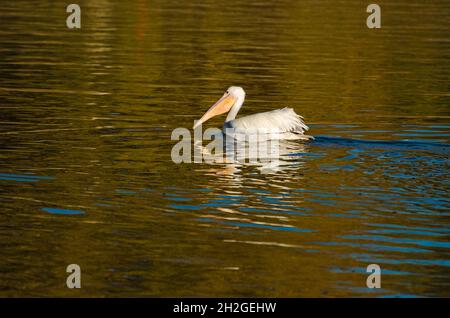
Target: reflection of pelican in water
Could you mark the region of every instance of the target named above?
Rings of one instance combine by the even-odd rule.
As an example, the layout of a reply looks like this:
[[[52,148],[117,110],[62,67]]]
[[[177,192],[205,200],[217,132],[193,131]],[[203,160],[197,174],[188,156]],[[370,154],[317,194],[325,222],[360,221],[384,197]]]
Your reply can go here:
[[[233,130],[233,133],[244,134],[248,135],[255,132],[260,135],[263,133],[271,135],[268,139],[291,140],[309,140],[314,138],[303,133],[309,129],[304,122],[302,117],[295,113],[292,108],[285,108],[246,116],[235,119],[237,114],[244,102],[245,96],[244,90],[241,87],[231,86],[224,94],[202,117],[202,118],[194,124],[194,129],[213,117],[228,112],[223,128],[223,132],[227,135],[229,130]]]
[[[201,143],[195,143],[193,147],[197,147],[204,157],[209,159],[205,161],[211,164],[226,163],[222,170],[215,171],[219,174],[225,174],[227,175],[234,174],[244,167],[249,166],[255,167],[262,173],[275,173],[287,170],[295,170],[303,165],[302,155],[308,152],[309,145],[289,140],[281,140],[276,142],[276,147],[272,144],[268,144],[265,140],[256,144],[250,144],[246,142],[238,142],[229,148],[230,144],[225,142],[221,148],[214,148],[214,151],[207,147],[202,146]]]

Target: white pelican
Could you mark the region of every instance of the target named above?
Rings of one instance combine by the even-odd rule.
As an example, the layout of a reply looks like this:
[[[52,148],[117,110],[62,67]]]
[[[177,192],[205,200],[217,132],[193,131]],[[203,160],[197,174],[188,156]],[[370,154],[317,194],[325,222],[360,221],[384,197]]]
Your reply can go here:
[[[284,108],[242,117],[236,119],[236,116],[244,102],[245,96],[245,91],[240,87],[230,86],[224,94],[194,125],[194,129],[213,117],[228,112],[228,114],[222,129],[223,133],[227,133],[230,128],[239,133],[248,134],[256,132],[259,133],[270,133],[270,139],[276,139],[303,140],[310,140],[314,138],[303,133],[309,129],[303,120],[303,117],[299,115],[291,108]]]

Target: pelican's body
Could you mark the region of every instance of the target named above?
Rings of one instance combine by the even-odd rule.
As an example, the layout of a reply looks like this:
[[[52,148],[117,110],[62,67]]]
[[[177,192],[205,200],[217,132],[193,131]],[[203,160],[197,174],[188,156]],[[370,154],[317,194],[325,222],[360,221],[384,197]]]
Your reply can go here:
[[[228,135],[231,130],[235,134],[240,134],[247,135],[256,133],[260,135],[263,134],[270,135],[270,139],[291,139],[309,140],[314,138],[303,133],[309,129],[304,122],[302,117],[295,113],[292,108],[285,108],[251,115],[238,118],[236,116],[243,104],[245,99],[245,91],[240,87],[231,86],[225,93],[203,116],[194,126],[194,129],[212,117],[228,112],[227,117],[223,126],[223,132]]]

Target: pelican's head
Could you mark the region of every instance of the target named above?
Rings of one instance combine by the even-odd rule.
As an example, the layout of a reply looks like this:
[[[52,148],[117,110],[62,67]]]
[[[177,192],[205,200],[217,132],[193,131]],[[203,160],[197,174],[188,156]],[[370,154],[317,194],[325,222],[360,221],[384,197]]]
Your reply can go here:
[[[222,97],[203,115],[201,119],[196,122],[193,128],[195,129],[197,127],[211,118],[215,116],[223,114],[228,112],[232,107],[236,105],[240,107],[245,99],[245,92],[242,87],[234,86],[230,86],[226,91]]]

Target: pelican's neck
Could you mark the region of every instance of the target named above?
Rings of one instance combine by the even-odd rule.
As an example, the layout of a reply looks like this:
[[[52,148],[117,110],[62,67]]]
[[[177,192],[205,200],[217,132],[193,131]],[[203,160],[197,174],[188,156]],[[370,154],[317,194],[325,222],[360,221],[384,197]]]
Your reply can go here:
[[[245,96],[238,97],[238,98],[236,102],[232,107],[228,113],[225,123],[235,119],[238,113],[244,102]]]

